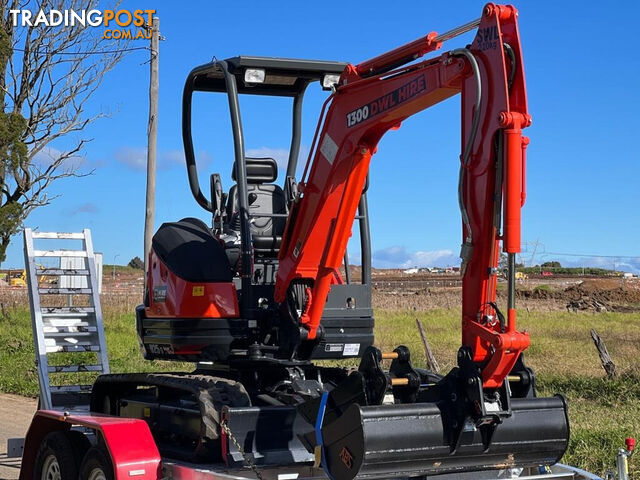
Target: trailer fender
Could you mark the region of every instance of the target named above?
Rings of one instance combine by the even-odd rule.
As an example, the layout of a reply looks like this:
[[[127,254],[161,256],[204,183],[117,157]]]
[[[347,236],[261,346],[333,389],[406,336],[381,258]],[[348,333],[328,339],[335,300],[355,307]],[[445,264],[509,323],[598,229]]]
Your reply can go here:
[[[138,480],[157,480],[161,478],[161,458],[148,426],[144,420],[114,417],[87,413],[74,413],[46,410],[39,410],[35,414],[26,436],[25,445],[19,480],[31,480],[33,476],[33,470],[37,452],[41,442],[48,433],[55,431],[62,431],[69,430],[73,426],[82,426],[91,429],[100,434],[112,462],[116,480],[122,480],[134,478]]]

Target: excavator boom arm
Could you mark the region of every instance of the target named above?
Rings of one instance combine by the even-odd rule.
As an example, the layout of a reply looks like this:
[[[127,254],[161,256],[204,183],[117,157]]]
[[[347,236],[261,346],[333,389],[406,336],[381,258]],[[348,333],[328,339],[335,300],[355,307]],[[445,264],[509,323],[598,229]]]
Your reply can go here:
[[[520,210],[524,200],[524,150],[528,141],[520,131],[531,123],[527,110],[523,66],[517,24],[517,11],[514,7],[486,4],[481,19],[451,32],[458,33],[479,25],[470,48],[453,50],[417,63],[406,64],[441,46],[452,34],[438,35],[434,33],[356,66],[348,65],[343,74],[319,125],[306,176],[299,185],[299,195],[292,208],[280,251],[275,296],[277,303],[286,304],[294,292],[305,292],[305,299],[298,298],[299,322],[307,339],[314,340],[318,335],[324,305],[332,283],[337,279],[369,168],[370,161],[380,139],[388,130],[398,128],[405,119],[457,94],[461,94],[462,142],[459,194],[463,223],[462,268],[463,282],[462,346],[470,349],[474,362],[481,366],[484,387],[500,387],[529,341],[528,334],[517,331],[515,309],[511,298],[506,320],[495,304],[500,240],[511,260],[520,249]]]

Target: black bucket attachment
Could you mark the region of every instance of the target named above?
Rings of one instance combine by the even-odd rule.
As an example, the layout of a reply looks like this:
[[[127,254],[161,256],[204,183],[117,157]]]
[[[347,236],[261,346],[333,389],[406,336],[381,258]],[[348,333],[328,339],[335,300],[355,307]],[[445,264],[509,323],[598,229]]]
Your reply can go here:
[[[436,403],[422,403],[370,406],[350,405],[338,419],[322,427],[325,467],[334,480],[406,477],[491,469],[501,469],[555,464],[562,456],[568,446],[569,430],[566,400],[560,395],[549,398],[524,398],[511,400],[511,412],[493,431],[489,439],[470,421],[462,427],[456,446],[452,448],[450,441],[450,427],[446,426],[442,412]]]

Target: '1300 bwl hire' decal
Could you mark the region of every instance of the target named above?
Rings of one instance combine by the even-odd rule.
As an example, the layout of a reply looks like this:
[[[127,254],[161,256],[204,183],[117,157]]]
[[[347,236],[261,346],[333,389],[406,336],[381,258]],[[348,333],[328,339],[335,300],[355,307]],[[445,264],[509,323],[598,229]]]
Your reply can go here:
[[[421,76],[408,83],[361,107],[354,110],[346,114],[347,123],[347,127],[352,127],[367,119],[384,112],[397,105],[415,96],[426,89],[425,77]]]

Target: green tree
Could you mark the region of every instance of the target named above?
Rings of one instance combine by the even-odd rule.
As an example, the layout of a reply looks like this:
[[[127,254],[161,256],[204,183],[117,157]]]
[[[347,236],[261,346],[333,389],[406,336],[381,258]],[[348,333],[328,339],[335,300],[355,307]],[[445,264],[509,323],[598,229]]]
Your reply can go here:
[[[128,266],[135,269],[139,269],[143,270],[144,268],[144,262],[137,256],[133,258],[132,258],[130,262],[129,261]]]
[[[549,261],[541,264],[541,267],[546,268],[562,268],[562,266],[560,262],[558,261]]]
[[[25,8],[26,3],[15,0],[0,0],[0,262],[4,261],[11,237],[20,230],[24,221],[34,209],[48,204],[54,199],[47,193],[51,183],[63,178],[84,176],[92,173],[81,169],[81,154],[88,139],[76,135],[97,119],[105,116],[103,112],[90,115],[85,111],[86,103],[100,85],[103,78],[124,56],[122,41],[103,41],[101,28],[86,28],[81,25],[49,27],[43,24],[36,26],[22,26],[22,21],[15,27],[10,11]],[[42,0],[34,5],[46,12],[52,10],[89,10],[97,7],[96,0]]]
[[[4,112],[4,95],[0,94],[0,99],[2,108],[0,112],[0,168],[0,176],[5,177],[9,175],[20,180],[19,169],[27,161],[28,149],[23,140],[23,136],[27,125],[26,119],[17,111]],[[24,181],[17,183],[13,192],[2,191],[2,202],[0,206],[0,261],[4,261],[7,242],[1,242],[4,237],[10,237],[17,232],[24,217],[24,208],[20,200],[25,185]],[[11,41],[4,25],[0,30],[0,88],[5,89],[5,80],[6,66],[12,53]]]

